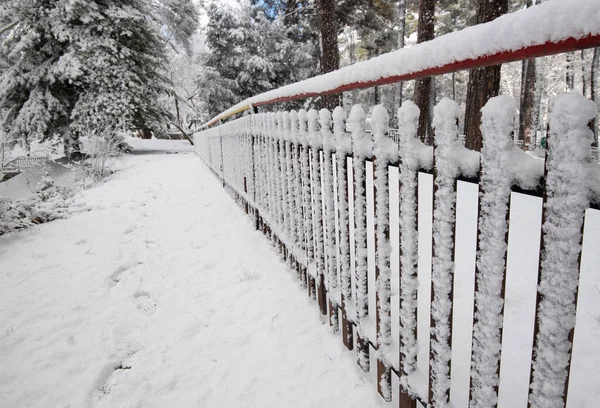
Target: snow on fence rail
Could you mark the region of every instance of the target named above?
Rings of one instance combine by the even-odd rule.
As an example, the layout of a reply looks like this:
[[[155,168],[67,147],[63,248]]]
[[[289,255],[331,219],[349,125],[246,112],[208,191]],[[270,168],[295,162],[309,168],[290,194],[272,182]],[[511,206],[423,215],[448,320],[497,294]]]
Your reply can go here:
[[[253,219],[257,228],[269,238],[312,298],[317,300],[321,314],[328,317],[332,330],[342,329],[342,341],[348,349],[357,348],[358,365],[365,371],[370,370],[370,346],[375,350],[378,391],[388,402],[392,397],[392,372],[399,376],[401,406],[415,406],[415,398],[437,408],[446,405],[450,394],[457,179],[479,183],[479,203],[470,386],[470,405],[476,407],[497,406],[500,368],[511,191],[518,191],[543,197],[544,203],[536,327],[532,365],[530,405],[534,407],[565,406],[575,319],[583,224],[586,208],[600,204],[600,166],[589,159],[592,135],[586,123],[597,114],[595,105],[580,95],[571,92],[558,98],[551,117],[548,157],[545,162],[521,152],[510,139],[518,104],[506,96],[493,97],[482,110],[483,150],[481,154],[464,148],[458,137],[458,105],[445,98],[435,107],[435,147],[426,146],[416,138],[418,107],[408,101],[397,112],[400,128],[397,144],[388,135],[388,114],[382,106],[375,106],[372,117],[373,134],[365,132],[365,111],[358,105],[353,107],[349,117],[352,132],[347,132],[343,110],[263,113],[246,116],[195,135],[197,152]],[[428,393],[422,393],[417,366],[417,261],[418,236],[416,220],[419,172],[434,173],[431,326]],[[400,259],[399,344],[394,343],[391,331],[390,202],[398,200],[399,251]],[[367,218],[375,220],[375,287],[369,286],[369,254]],[[398,198],[390,196],[391,169],[398,173]],[[372,332],[369,299],[376,294],[375,336]],[[374,204],[369,210],[367,189],[374,188]],[[369,168],[373,169],[373,184],[367,183]]]
[[[600,45],[600,19],[597,0],[558,0],[545,2],[518,12],[504,15],[491,22],[474,26],[438,37],[433,40],[392,52],[327,73],[257,95],[243,101],[212,118],[202,127],[211,126],[231,116],[258,106],[343,92],[355,89],[366,88],[468,69],[594,47]]]
[[[597,114],[595,104],[573,92],[558,97],[552,112],[545,160],[528,156],[511,142],[517,103],[505,96],[493,97],[482,110],[483,152],[466,150],[458,137],[458,105],[445,98],[434,108],[435,146],[426,146],[416,137],[419,109],[409,100],[396,112],[399,128],[392,136],[388,127],[389,113],[381,106],[373,107],[370,132],[366,131],[366,111],[359,105],[353,106],[347,118],[343,109],[251,114],[194,134],[196,151],[281,255],[335,332],[341,331],[343,344],[350,350],[356,349],[358,366],[366,372],[375,368],[378,392],[387,401],[398,399],[401,408],[416,407],[417,401],[429,407],[446,407],[452,399],[454,365],[468,366],[467,394],[458,406],[498,407],[505,324],[506,286],[511,210],[516,192],[539,197],[543,200],[537,275],[537,293],[531,326],[531,363],[527,402],[530,407],[565,407],[567,403],[578,294],[585,210],[600,206],[600,165],[590,159],[592,135],[586,123]],[[486,65],[600,45],[600,24],[596,3],[585,0],[547,2],[533,8],[398,53],[254,97],[217,116],[210,124],[255,105],[266,104]],[[455,307],[457,234],[458,182],[476,183],[478,191],[474,286],[468,292],[475,311],[470,315],[469,362],[454,361]],[[431,265],[431,304],[423,305],[418,298],[422,263],[419,240],[419,212],[423,173],[433,178]],[[427,342],[417,336],[423,311],[430,321]],[[467,34],[479,39],[472,48],[466,47],[473,41],[454,41]],[[519,37],[498,35],[497,30],[519,33]],[[424,367],[419,348],[429,350]],[[451,53],[431,52],[441,46]],[[362,69],[374,65],[387,71]],[[578,17],[563,18],[576,11]]]

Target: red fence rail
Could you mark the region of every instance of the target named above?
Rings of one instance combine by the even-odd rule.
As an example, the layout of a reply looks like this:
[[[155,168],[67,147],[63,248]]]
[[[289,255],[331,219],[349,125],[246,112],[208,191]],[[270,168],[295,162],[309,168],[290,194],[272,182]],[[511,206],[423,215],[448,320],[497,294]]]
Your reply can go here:
[[[528,9],[500,17],[492,22],[471,27],[407,48],[385,54],[364,62],[360,62],[342,69],[257,95],[241,102],[211,119],[203,127],[211,126],[231,116],[255,107],[366,88],[486,66],[539,57],[600,46],[600,24],[597,18],[597,3],[592,0],[572,0],[568,2],[547,2]]]

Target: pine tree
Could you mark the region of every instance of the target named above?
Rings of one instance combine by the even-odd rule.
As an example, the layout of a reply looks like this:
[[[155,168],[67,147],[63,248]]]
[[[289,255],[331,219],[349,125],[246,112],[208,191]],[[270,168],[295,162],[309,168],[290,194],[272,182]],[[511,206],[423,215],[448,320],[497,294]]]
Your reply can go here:
[[[158,106],[159,95],[166,90],[163,75],[164,62],[164,45],[153,25],[157,25],[146,1],[138,0],[123,2],[115,0],[74,0],[70,1],[34,0],[26,2],[10,0],[0,10],[0,18],[10,18],[18,22],[2,45],[11,65],[0,81],[0,110],[7,110],[2,123],[10,138],[47,139],[59,133],[64,139],[65,154],[69,157],[80,152],[78,138],[83,134],[100,135],[122,129],[150,129],[156,132],[162,131],[163,117],[168,114]]]
[[[177,46],[187,53],[191,52],[191,48],[190,40],[197,30],[198,26],[199,14],[192,0],[149,0],[154,9],[154,13],[167,32],[166,40],[177,53]]]
[[[244,4],[235,10],[220,4],[211,4],[207,11],[209,22],[206,28],[206,43],[209,50],[201,56],[201,63],[204,67],[197,81],[200,88],[210,117],[214,116],[241,101],[250,97],[275,88],[304,79],[314,71],[311,62],[312,47],[310,43],[306,44],[296,41],[291,33],[294,28],[286,26],[283,14],[270,19],[260,7]]]

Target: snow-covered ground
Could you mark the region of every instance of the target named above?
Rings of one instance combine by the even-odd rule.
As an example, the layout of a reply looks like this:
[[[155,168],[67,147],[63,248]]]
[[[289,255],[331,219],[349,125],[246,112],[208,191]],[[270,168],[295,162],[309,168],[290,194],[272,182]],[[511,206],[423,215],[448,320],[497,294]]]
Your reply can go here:
[[[101,185],[81,193],[76,200],[92,206],[92,210],[0,238],[0,407],[348,407],[385,406],[370,379],[359,374],[354,355],[320,321],[318,312],[265,239],[255,229],[195,154],[153,155],[126,156],[119,171]]]
[[[132,148],[134,153],[140,154],[163,153],[194,152],[194,147],[186,140],[153,139],[127,138],[126,141],[128,145]]]

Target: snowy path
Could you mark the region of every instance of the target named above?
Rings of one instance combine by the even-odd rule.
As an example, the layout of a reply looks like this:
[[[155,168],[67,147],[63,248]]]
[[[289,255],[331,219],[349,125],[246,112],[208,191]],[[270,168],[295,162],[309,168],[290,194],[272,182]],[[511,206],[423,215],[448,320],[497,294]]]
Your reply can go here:
[[[130,156],[123,161],[123,169],[101,186],[83,192],[77,199],[90,205],[93,210],[0,239],[0,407],[340,407],[385,406],[366,377],[359,375],[353,353],[343,350],[341,340],[320,323],[317,310],[263,238],[194,154]]]

